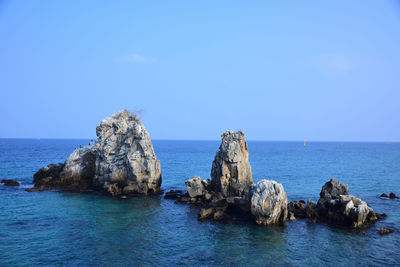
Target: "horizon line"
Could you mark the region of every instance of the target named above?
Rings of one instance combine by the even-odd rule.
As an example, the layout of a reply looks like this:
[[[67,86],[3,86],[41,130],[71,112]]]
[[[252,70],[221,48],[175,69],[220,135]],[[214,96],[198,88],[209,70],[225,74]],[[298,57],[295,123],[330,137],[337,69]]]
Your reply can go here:
[[[388,140],[309,140],[305,139],[293,140],[275,140],[269,139],[271,140],[259,139],[246,139],[246,141],[255,142],[305,142],[303,141],[310,142],[342,142],[347,143],[351,142],[360,143],[399,143],[400,140],[392,140],[394,141]],[[67,138],[41,137],[34,138],[36,137],[0,137],[0,139],[17,139],[24,140],[22,139],[29,140],[94,140],[98,138]],[[153,141],[220,141],[220,139],[150,139]]]

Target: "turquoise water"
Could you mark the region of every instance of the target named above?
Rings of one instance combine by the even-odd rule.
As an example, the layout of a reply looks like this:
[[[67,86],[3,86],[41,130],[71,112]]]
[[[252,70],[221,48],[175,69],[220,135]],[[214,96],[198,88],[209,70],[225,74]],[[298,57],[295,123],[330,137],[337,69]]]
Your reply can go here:
[[[336,177],[349,185],[350,193],[360,197],[378,212],[385,212],[388,217],[369,228],[355,231],[333,228],[323,224],[314,224],[299,220],[286,223],[286,227],[260,227],[248,222],[234,221],[227,224],[212,222],[198,222],[196,209],[157,197],[118,199],[93,193],[85,194],[58,192],[24,192],[24,188],[31,187],[32,175],[41,167],[50,163],[63,162],[76,146],[88,144],[89,140],[48,140],[0,139],[0,179],[15,179],[21,183],[21,187],[14,188],[0,185],[0,266],[29,266],[36,265],[59,266],[123,266],[134,265],[143,266],[158,265],[162,266],[189,265],[193,266],[236,265],[244,266],[265,265],[289,265],[300,266],[309,265],[348,266],[400,265],[400,201],[380,199],[379,194],[393,192],[400,194],[400,143],[337,143],[309,142],[304,149],[302,142],[249,142],[249,148],[254,180],[273,179],[283,184],[289,199],[317,199],[322,185],[332,177]],[[211,163],[219,145],[219,141],[152,141],[157,155],[161,161],[164,190],[184,188],[184,180],[194,175],[209,178]],[[396,230],[391,234],[382,237],[377,233],[380,227],[386,227]]]

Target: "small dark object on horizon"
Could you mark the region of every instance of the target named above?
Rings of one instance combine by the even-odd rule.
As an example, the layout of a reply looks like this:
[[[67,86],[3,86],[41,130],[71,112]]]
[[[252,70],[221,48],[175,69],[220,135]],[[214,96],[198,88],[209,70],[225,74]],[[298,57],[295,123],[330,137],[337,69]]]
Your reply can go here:
[[[4,179],[0,181],[0,183],[2,183],[6,186],[18,186],[20,185],[19,182],[12,180],[8,179]]]
[[[380,195],[380,197],[389,198],[389,196],[387,194],[383,193]]]
[[[392,192],[389,194],[389,198],[392,199],[397,199],[400,197],[398,197],[393,193]]]

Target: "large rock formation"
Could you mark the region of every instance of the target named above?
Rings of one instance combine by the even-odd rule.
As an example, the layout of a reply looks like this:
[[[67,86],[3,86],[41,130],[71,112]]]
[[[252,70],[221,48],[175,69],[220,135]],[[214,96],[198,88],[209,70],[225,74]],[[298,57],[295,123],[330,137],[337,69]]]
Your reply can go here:
[[[244,133],[241,131],[238,132],[228,131],[222,134],[222,142],[212,164],[211,176],[212,180],[212,184],[215,192],[221,192],[223,197],[237,196],[240,197],[249,197],[250,189],[253,183],[251,167],[249,161],[249,155],[248,148]]]
[[[274,224],[280,224],[284,223],[287,218],[288,212],[287,197],[282,185],[274,181],[268,180],[260,180],[257,184],[253,186],[251,200],[251,212],[254,217],[257,224],[267,225]]]
[[[29,191],[52,189],[50,188],[56,188],[73,191],[78,191],[92,189],[103,191],[115,196],[121,195],[138,194],[146,194],[159,193],[161,184],[161,171],[160,164],[155,155],[149,134],[137,117],[129,112],[125,110],[116,113],[103,121],[97,126],[96,131],[98,138],[95,142],[87,146],[78,148],[69,156],[64,164],[51,164],[39,170],[34,176],[35,189]]]
[[[94,182],[94,186],[106,190],[113,187],[118,187],[125,194],[139,193],[141,194],[156,193],[160,191],[161,181],[161,172],[160,161],[156,158],[149,134],[143,125],[135,115],[131,114],[127,111],[121,111],[104,120],[97,126],[96,131],[98,138],[95,143],[94,148],[96,154]]]

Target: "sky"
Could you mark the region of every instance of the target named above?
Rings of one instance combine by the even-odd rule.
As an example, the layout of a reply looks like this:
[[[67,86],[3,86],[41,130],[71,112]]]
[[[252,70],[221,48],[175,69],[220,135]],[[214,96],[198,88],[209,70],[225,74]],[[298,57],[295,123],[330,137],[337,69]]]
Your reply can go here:
[[[218,140],[223,132],[229,129],[245,131],[247,140],[382,141],[400,141],[400,1],[389,0],[295,1],[38,1],[0,1],[0,138],[94,138],[96,125],[103,119],[120,110],[139,111],[141,119],[153,139]]]

